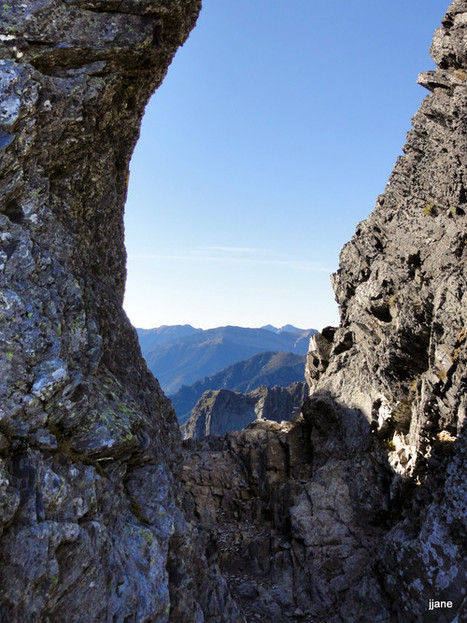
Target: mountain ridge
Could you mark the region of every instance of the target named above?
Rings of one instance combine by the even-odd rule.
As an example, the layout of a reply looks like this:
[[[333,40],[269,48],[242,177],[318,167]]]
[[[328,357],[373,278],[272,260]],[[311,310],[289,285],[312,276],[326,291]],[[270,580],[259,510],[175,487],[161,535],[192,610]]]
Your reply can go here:
[[[202,330],[194,330],[183,336],[171,341],[166,341],[147,348],[145,340],[151,334],[138,332],[143,354],[150,369],[156,377],[167,394],[172,395],[183,385],[190,385],[231,365],[261,352],[282,351],[303,355],[308,352],[309,339],[316,331],[311,329],[296,333],[284,331],[277,333],[259,328],[249,328],[226,325],[228,326]]]
[[[192,410],[205,391],[210,390],[218,390],[223,388],[244,393],[248,393],[263,385],[271,387],[276,386],[286,387],[292,383],[304,380],[304,376],[306,356],[279,351],[259,353],[247,359],[235,363],[212,375],[207,376],[189,386],[184,385],[170,396],[180,423],[183,424],[189,417]]]
[[[195,438],[212,435],[224,435],[231,431],[239,431],[255,421],[265,420],[278,422],[291,421],[297,418],[300,412],[301,406],[308,394],[308,386],[304,381],[294,383],[287,387],[273,386],[260,386],[248,393],[232,391],[228,389],[209,390],[204,393],[196,404],[189,419],[185,422],[181,428],[184,439]]]

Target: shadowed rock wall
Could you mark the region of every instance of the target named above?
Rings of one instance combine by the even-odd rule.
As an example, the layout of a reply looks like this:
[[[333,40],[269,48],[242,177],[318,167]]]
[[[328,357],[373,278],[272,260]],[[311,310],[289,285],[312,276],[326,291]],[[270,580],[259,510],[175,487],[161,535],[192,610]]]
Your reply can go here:
[[[87,621],[173,621],[238,620],[223,583],[192,541],[192,531],[180,509],[175,477],[180,437],[173,409],[142,360],[135,332],[122,311],[126,259],[123,241],[123,210],[129,174],[128,166],[147,99],[161,82],[175,52],[194,25],[201,5],[199,0],[36,0],[1,4],[0,11],[0,528],[0,621],[83,621],[83,610]]]
[[[201,525],[219,542],[221,567],[250,620],[381,623],[447,622],[464,620],[466,609],[466,522],[467,512],[465,419],[467,399],[467,272],[467,1],[455,0],[434,37],[431,53],[439,68],[420,75],[419,82],[431,91],[413,120],[404,151],[372,215],[357,227],[355,235],[342,251],[334,286],[341,313],[341,325],[312,336],[306,374],[312,394],[302,407],[303,418],[292,424],[261,423],[220,439],[186,441],[187,454],[184,477]],[[450,607],[429,609],[430,600],[448,602]]]
[[[432,91],[417,114],[404,151],[375,210],[344,249],[334,285],[341,310],[341,326],[314,337],[307,373],[314,392],[303,408],[303,418],[291,425],[262,423],[225,439],[189,442],[182,477],[188,493],[179,486],[180,437],[173,411],[141,358],[135,334],[121,310],[125,275],[122,217],[130,158],[146,100],[161,80],[176,49],[194,24],[200,5],[196,0],[34,0],[0,7],[0,315],[0,620],[15,623],[46,621],[88,622],[190,622],[243,620],[217,567],[218,560],[248,620],[401,622],[462,620],[465,597],[465,547],[466,273],[467,1],[455,0],[436,34],[432,50],[439,69],[421,75],[420,81]],[[450,611],[427,611],[429,598],[453,601]]]
[[[317,429],[325,430],[330,421],[350,438],[352,430],[350,412],[364,414],[362,434],[369,435],[385,449],[392,473],[398,475],[390,489],[390,504],[401,503],[401,519],[385,536],[376,570],[385,593],[397,607],[398,620],[451,620],[456,612],[465,612],[465,560],[467,493],[465,482],[467,385],[467,120],[467,1],[454,0],[434,36],[431,53],[438,69],[420,74],[418,82],[431,92],[413,119],[413,128],[408,134],[403,156],[399,158],[383,195],[378,198],[374,212],[357,227],[354,237],[341,251],[339,271],[334,275],[334,287],[342,319],[338,330],[328,329],[312,340],[306,373],[314,393],[305,409],[307,420]],[[452,600],[453,610],[427,613],[428,599]],[[333,402],[341,406],[323,419],[321,406]]]

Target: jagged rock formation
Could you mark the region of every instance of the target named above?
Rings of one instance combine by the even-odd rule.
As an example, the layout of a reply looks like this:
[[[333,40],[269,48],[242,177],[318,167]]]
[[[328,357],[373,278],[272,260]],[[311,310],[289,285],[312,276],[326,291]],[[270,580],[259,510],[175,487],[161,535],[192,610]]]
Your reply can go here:
[[[294,535],[291,531],[290,516],[297,519],[298,539],[309,538],[300,525],[300,509],[293,510],[293,502],[298,492],[305,492],[304,484],[311,475],[310,463],[311,451],[308,428],[301,422],[297,424],[257,421],[244,430],[221,437],[206,437],[199,439],[189,439],[184,442],[185,458],[182,477],[189,492],[187,507],[191,506],[200,526],[208,535],[208,540],[217,546],[220,565],[235,598],[245,612],[247,621],[279,622],[309,620],[312,613],[310,599],[299,597],[304,591],[300,587],[299,565],[294,563]]]
[[[239,431],[255,420],[268,420],[277,422],[294,420],[299,416],[302,404],[308,395],[308,386],[303,382],[297,382],[287,387],[273,386],[275,387],[262,386],[247,394],[224,389],[205,392],[193,409],[190,417],[181,428],[184,439],[197,438],[208,435],[224,435],[230,431]]]
[[[467,53],[466,48],[467,2],[456,0],[450,7],[432,42],[431,54],[439,68],[421,74],[418,82],[431,91],[416,115],[403,152],[372,215],[358,226],[354,237],[342,250],[339,270],[333,281],[341,312],[341,327],[317,343],[309,359],[309,376],[316,378],[315,397],[309,404],[309,418],[313,423],[321,396],[329,396],[342,406],[362,412],[375,436],[387,446],[391,471],[409,486],[415,487],[408,516],[395,525],[385,537],[379,566],[385,592],[392,597],[404,595],[400,617],[421,618],[429,598],[451,599],[458,612],[465,597],[465,553],[467,493],[462,474],[465,469],[466,444],[465,435],[467,400],[467,287],[467,149],[467,127],[464,119],[467,108]],[[316,368],[314,359],[329,363],[324,371]]]
[[[433,91],[415,117],[404,153],[374,211],[343,251],[335,287],[341,310],[341,326],[314,339],[307,372],[314,394],[305,402],[298,422],[282,424],[262,422],[227,437],[185,441],[184,466],[180,462],[180,437],[172,408],[142,361],[134,332],[121,310],[125,274],[122,223],[128,163],[145,103],[197,18],[198,0],[33,0],[2,5],[0,32],[0,224],[1,339],[0,344],[0,619],[9,622],[77,622],[130,621],[193,623],[242,620],[241,607],[249,621],[377,622],[460,621],[465,614],[466,485],[465,480],[466,342],[466,220],[467,0],[454,0],[431,47],[439,69],[421,75],[421,83]],[[450,601],[450,609],[427,611],[429,599]],[[229,584],[219,575],[218,562]]]
[[[32,0],[26,3],[6,2],[0,9],[0,297],[1,303],[0,336],[0,619],[9,623],[58,622],[86,622],[167,621],[240,620],[223,581],[195,543],[195,531],[182,515],[176,477],[180,438],[174,412],[141,357],[136,335],[121,309],[126,274],[122,216],[128,178],[128,165],[146,102],[161,81],[174,54],[194,25],[200,8],[200,0]]]
[[[180,423],[186,422],[195,406],[205,392],[211,390],[227,389],[243,393],[248,393],[264,385],[271,387],[276,386],[284,387],[304,380],[305,356],[284,352],[266,352],[260,353],[226,368],[215,374],[205,377],[190,386],[183,386],[174,394],[170,397]]]
[[[319,404],[320,422],[314,412],[313,418],[302,418],[294,423],[255,422],[242,431],[225,436],[186,440],[183,476],[189,495],[186,506],[192,506],[198,522],[210,542],[218,544],[220,566],[232,593],[250,621],[310,621],[324,623],[328,621],[381,622],[418,620],[411,610],[401,617],[405,594],[391,601],[381,584],[376,555],[389,528],[400,519],[402,511],[401,500],[390,500],[391,478],[384,449],[368,437],[366,420],[355,412],[350,431],[338,423],[339,417],[349,416],[346,409],[336,412],[335,403]]]
[[[284,428],[269,423],[228,435],[226,439],[191,440],[186,449],[197,453],[185,461],[185,479],[202,527],[219,540],[221,564],[232,590],[251,620],[288,620],[373,622],[461,621],[466,615],[466,545],[467,490],[465,480],[466,451],[467,317],[466,281],[467,235],[467,127],[464,120],[467,107],[467,1],[454,0],[436,34],[431,51],[439,69],[421,74],[419,81],[431,91],[413,120],[413,128],[388,184],[369,219],[358,226],[353,240],[344,247],[334,285],[341,312],[341,325],[312,338],[306,375],[313,393],[303,406],[303,420]],[[298,476],[290,455],[290,434],[301,460]],[[443,609],[429,608],[430,599],[450,604]]]

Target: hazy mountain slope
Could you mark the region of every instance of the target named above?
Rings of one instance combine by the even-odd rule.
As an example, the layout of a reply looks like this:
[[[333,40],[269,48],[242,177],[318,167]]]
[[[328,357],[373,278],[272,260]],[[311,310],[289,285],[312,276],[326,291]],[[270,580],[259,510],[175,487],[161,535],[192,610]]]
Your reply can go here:
[[[281,327],[276,327],[270,324],[266,324],[259,328],[263,329],[268,330],[278,334],[283,332],[294,333],[300,334],[305,332],[306,330],[298,328],[293,325],[289,324],[284,325]]]
[[[278,386],[285,387],[294,382],[303,381],[304,375],[305,355],[299,355],[283,352],[267,352],[258,354],[229,366],[217,373],[203,378],[190,386],[182,386],[171,398],[180,423],[184,422],[190,417],[191,411],[206,390],[219,390],[223,388],[239,392],[247,393],[261,386]]]
[[[162,326],[150,329],[136,329],[139,341],[143,354],[149,350],[160,344],[174,341],[192,334],[202,331],[202,329],[195,328],[190,325],[164,325]]]
[[[315,331],[311,330],[298,334],[284,332],[277,334],[267,330],[227,326],[197,332],[174,341],[159,344],[143,353],[150,369],[159,381],[166,393],[173,394],[183,385],[190,385],[206,376],[216,373],[230,365],[259,353],[269,351],[282,351],[305,355],[308,349],[309,337]]]

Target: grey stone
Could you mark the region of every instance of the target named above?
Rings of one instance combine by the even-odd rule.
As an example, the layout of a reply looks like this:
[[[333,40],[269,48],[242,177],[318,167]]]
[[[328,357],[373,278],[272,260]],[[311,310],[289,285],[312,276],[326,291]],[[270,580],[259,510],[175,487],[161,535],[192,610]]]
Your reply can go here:
[[[0,385],[0,525],[3,531],[0,543],[0,618],[11,623],[57,621],[100,623],[104,621],[235,621],[241,618],[216,567],[207,562],[204,543],[182,508],[182,490],[176,475],[180,436],[173,409],[142,359],[136,334],[121,308],[126,274],[123,238],[123,209],[127,190],[128,166],[146,103],[155,88],[159,86],[176,51],[195,24],[201,6],[200,0],[165,2],[161,0],[97,1],[34,0],[2,4],[0,30]]]
[[[242,431],[182,442],[173,409],[142,359],[135,333],[122,310],[125,275],[123,216],[129,161],[147,100],[163,78],[177,47],[184,42],[199,13],[200,1],[126,0],[34,0],[3,5],[0,29],[0,395],[0,617],[11,623],[58,621],[96,623],[142,621],[189,623],[255,620],[293,621],[304,616],[317,621],[422,621],[430,597],[453,601],[452,618],[461,618],[465,591],[466,486],[465,481],[466,364],[467,360],[466,213],[467,1],[454,0],[434,37],[431,54],[439,67],[419,79],[431,91],[413,120],[406,146],[374,211],[343,249],[333,282],[341,314],[340,326],[313,338],[306,375],[312,392],[294,422],[255,421]]]
[[[58,446],[56,437],[47,429],[39,429],[33,433],[29,436],[28,440],[31,445],[35,445],[42,449],[47,450],[56,450]]]
[[[184,439],[200,437],[206,435],[223,435],[230,431],[240,430],[255,421],[268,420],[277,422],[294,420],[299,416],[302,404],[308,393],[308,386],[303,382],[296,382],[287,387],[273,386],[275,387],[262,386],[246,394],[225,389],[205,391],[193,409],[190,417],[181,428]]]

